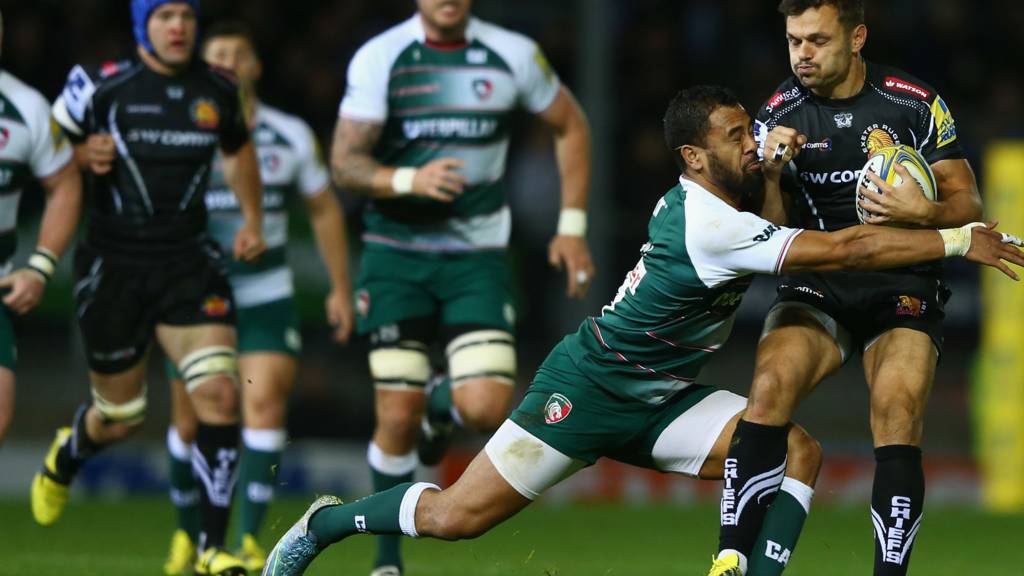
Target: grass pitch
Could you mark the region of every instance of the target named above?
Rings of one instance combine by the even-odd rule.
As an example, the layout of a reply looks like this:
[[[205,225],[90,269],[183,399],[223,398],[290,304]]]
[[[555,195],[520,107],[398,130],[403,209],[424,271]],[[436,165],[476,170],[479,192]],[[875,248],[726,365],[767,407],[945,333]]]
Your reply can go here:
[[[541,503],[475,541],[450,543],[427,540],[405,540],[406,572],[409,576],[462,576],[509,575],[552,576],[623,576],[680,575],[704,576],[717,540],[717,511],[715,506],[682,507],[671,505],[545,505]],[[173,512],[165,499],[151,498],[116,501],[73,500],[58,525],[43,529],[32,522],[27,501],[0,502],[0,575],[63,576],[134,576],[160,573],[173,523]],[[996,516],[972,510],[927,508],[924,523],[916,544],[910,574],[933,576],[976,574],[1021,574],[1011,553],[1024,541],[1024,516]],[[871,574],[873,558],[872,533],[866,506],[860,508],[815,505],[787,574],[845,576]],[[327,550],[307,572],[313,576],[367,576],[373,557],[373,538],[364,536],[351,538]],[[284,500],[271,507],[263,540],[268,547],[303,511],[308,501]]]

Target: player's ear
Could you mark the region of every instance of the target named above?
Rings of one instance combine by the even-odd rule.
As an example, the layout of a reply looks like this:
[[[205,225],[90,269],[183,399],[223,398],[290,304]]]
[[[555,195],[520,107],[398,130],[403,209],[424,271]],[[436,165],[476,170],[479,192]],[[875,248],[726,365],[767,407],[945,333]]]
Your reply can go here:
[[[704,150],[700,148],[689,145],[683,145],[678,150],[678,152],[681,156],[686,167],[691,170],[696,171],[702,170],[704,163]]]
[[[851,51],[854,53],[859,53],[863,48],[866,43],[867,35],[867,27],[863,24],[858,24],[851,32]]]

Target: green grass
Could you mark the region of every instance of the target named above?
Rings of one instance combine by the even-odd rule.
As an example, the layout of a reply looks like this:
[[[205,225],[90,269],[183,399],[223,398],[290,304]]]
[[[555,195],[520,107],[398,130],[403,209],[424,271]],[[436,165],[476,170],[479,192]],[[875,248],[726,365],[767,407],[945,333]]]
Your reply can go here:
[[[716,507],[593,505],[554,506],[540,504],[477,540],[450,544],[428,540],[406,541],[406,563],[408,576],[484,576],[488,575],[599,576],[704,575],[717,539]],[[74,500],[59,523],[49,528],[37,527],[31,520],[27,502],[0,502],[0,575],[49,575],[104,576],[159,574],[173,521],[170,506],[160,499],[134,499],[117,502]],[[976,574],[1012,574],[1015,563],[1008,547],[1024,541],[1024,517],[993,516],[973,510],[932,508],[926,511],[925,522],[916,545],[911,574],[932,576]],[[866,508],[815,506],[787,575],[870,575],[873,555],[871,530]],[[307,574],[327,576],[368,575],[373,552],[373,538],[362,536],[347,540],[324,552]],[[273,505],[264,539],[269,546],[301,513],[307,502],[285,501]]]

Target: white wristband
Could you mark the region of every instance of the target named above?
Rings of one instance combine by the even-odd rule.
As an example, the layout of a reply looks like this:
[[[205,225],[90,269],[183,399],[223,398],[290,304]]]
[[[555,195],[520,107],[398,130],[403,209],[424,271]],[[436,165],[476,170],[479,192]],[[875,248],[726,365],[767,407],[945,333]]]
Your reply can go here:
[[[585,236],[587,227],[587,215],[585,210],[577,208],[563,208],[560,212],[557,228],[557,234],[561,235],[576,236],[581,237]]]
[[[938,230],[944,242],[946,257],[966,255],[970,248],[972,236],[971,229],[980,226],[984,226],[984,223],[976,222],[957,228],[942,229]]]
[[[37,272],[47,280],[53,275],[56,265],[56,257],[52,252],[44,248],[37,248],[33,254],[28,258],[27,267],[32,270]]]
[[[413,182],[417,169],[410,167],[400,167],[395,170],[391,179],[391,186],[396,195],[403,195],[411,193],[413,189]]]

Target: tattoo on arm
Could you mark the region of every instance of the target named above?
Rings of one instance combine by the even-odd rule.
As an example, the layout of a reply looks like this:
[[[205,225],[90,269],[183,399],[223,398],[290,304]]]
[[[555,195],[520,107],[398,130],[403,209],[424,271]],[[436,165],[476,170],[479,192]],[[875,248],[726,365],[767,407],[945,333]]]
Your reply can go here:
[[[383,125],[340,118],[335,130],[331,164],[331,172],[332,180],[336,186],[358,193],[371,195],[375,192],[374,177],[381,165],[372,157],[372,151],[382,133]]]

